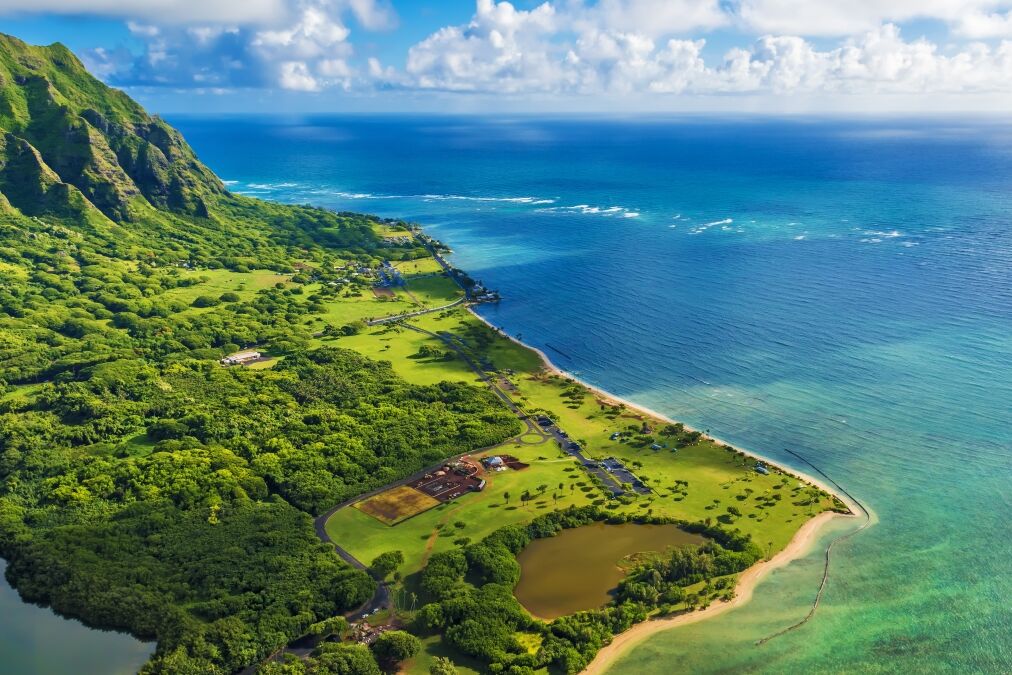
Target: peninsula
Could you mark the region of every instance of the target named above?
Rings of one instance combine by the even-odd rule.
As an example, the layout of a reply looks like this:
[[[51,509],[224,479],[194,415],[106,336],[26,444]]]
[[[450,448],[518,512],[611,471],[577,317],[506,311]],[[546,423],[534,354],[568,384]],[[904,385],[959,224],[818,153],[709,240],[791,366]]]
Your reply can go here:
[[[856,510],[815,481],[591,387],[556,369],[540,354],[488,325],[472,309],[499,296],[446,261],[444,246],[405,221],[264,202],[232,194],[172,127],[89,74],[64,46],[37,47],[0,35],[0,350],[0,553],[8,562],[7,577],[23,598],[94,626],[158,641],[146,673],[325,673],[598,671],[633,635],[707,615],[746,599],[760,574],[800,553],[828,514]],[[670,545],[635,544],[619,558],[620,581],[590,599],[577,588],[559,589],[578,611],[560,613],[543,597],[534,613],[513,595],[519,579],[562,561],[537,561],[537,540],[599,526],[605,535],[658,527]]]

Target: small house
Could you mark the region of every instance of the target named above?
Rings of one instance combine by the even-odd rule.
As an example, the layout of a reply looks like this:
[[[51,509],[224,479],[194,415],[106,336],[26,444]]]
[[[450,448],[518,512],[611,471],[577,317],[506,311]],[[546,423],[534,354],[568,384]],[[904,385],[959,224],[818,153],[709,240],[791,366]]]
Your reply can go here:
[[[220,363],[224,365],[241,365],[259,360],[262,356],[260,352],[256,351],[244,351],[232,354],[221,359]]]
[[[482,463],[489,469],[500,469],[504,467],[505,463],[501,457],[497,456],[483,458]]]

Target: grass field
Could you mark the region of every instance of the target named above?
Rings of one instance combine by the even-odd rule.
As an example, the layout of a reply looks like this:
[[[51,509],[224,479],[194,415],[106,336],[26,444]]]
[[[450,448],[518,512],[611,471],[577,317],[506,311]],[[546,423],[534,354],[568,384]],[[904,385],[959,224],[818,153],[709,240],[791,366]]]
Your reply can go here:
[[[574,439],[578,439],[592,458],[618,457],[653,489],[652,494],[609,504],[609,508],[632,514],[640,513],[661,514],[689,520],[729,520],[728,525],[749,533],[760,545],[773,551],[782,548],[806,519],[832,505],[828,497],[815,498],[795,480],[776,475],[762,476],[751,469],[755,462],[708,440],[673,451],[669,440],[658,433],[662,425],[637,413],[607,405],[588,390],[575,397],[569,394],[574,384],[544,371],[538,355],[497,335],[466,310],[456,309],[411,319],[414,324],[434,332],[451,332],[468,345],[475,359],[489,361],[500,371],[512,370],[515,374],[507,377],[516,387],[515,401],[527,409],[546,409]],[[564,495],[557,506],[589,503],[602,497],[595,490],[581,491],[590,485],[585,473],[552,442],[539,446],[525,446],[508,451],[533,465],[527,472],[493,474],[486,490],[443,505],[390,529],[350,508],[338,512],[327,525],[333,539],[364,560],[390,549],[399,549],[405,553],[404,576],[418,570],[431,551],[453,547],[453,540],[467,537],[473,542],[505,523],[525,521],[556,505],[542,498],[525,509],[500,501],[506,491],[515,499],[524,489],[535,490],[540,485],[549,485],[548,497],[561,481]],[[336,343],[391,362],[396,370],[412,381],[423,383],[441,380],[474,381],[462,360],[440,361],[410,359],[422,344],[441,346],[439,341],[411,331],[389,328],[340,339]],[[633,427],[640,431],[645,420],[652,429],[651,440],[670,447],[655,451],[647,444],[611,441],[611,433]],[[467,525],[459,532],[445,533],[441,527],[458,518]],[[727,513],[732,506],[741,516]]]
[[[219,269],[182,272],[182,277],[187,278],[206,278],[206,281],[191,286],[172,289],[165,292],[163,298],[180,300],[188,305],[199,296],[206,295],[216,298],[227,292],[234,292],[244,301],[252,298],[259,290],[270,287],[278,283],[289,283],[289,276],[266,270],[257,270],[249,272],[235,272]],[[191,308],[187,312],[198,313],[206,310],[206,308]]]
[[[477,541],[503,525],[527,521],[547,511],[572,505],[585,505],[601,498],[599,491],[591,487],[587,477],[572,458],[562,455],[557,445],[549,442],[542,445],[524,446],[507,445],[502,451],[530,464],[529,468],[519,471],[508,470],[483,474],[488,484],[482,492],[469,493],[391,527],[385,525],[356,508],[346,508],[339,511],[327,522],[326,529],[331,538],[361,560],[371,560],[384,551],[401,550],[406,560],[399,570],[405,576],[418,571],[432,552],[454,548],[457,540],[464,538]],[[535,498],[523,505],[520,498],[526,489]]]
[[[360,289],[358,295],[353,294],[349,296],[343,294],[335,300],[326,303],[327,311],[316,316],[318,323],[327,323],[338,327],[357,321],[383,317],[412,311],[414,305],[405,298],[397,295],[393,298],[377,298],[370,289]],[[318,287],[314,285],[307,285],[305,292],[306,296],[311,295]]]
[[[408,261],[400,261],[393,264],[401,273],[405,278],[410,280],[412,276],[420,275],[439,274],[443,272],[441,265],[433,258],[429,257]]]
[[[451,279],[445,276],[437,275],[406,279],[406,284],[401,290],[405,291],[422,307],[429,308],[443,306],[461,298],[464,294],[460,287]]]
[[[719,522],[747,533],[770,555],[785,546],[799,527],[810,517],[834,505],[830,498],[784,475],[761,475],[754,471],[754,460],[708,439],[675,450],[672,437],[660,433],[667,424],[599,398],[594,392],[546,370],[538,354],[499,335],[463,307],[412,318],[409,323],[432,333],[447,334],[477,363],[488,364],[515,402],[526,411],[545,410],[594,458],[617,457],[652,489],[651,494],[610,499],[591,483],[584,469],[553,442],[529,433],[522,437],[526,444],[509,443],[498,451],[516,456],[531,467],[522,471],[485,472],[486,488],[444,504],[409,487],[396,488],[334,513],[325,525],[330,538],[364,563],[387,551],[400,550],[405,556],[392,590],[402,611],[412,591],[417,591],[418,574],[431,554],[477,541],[506,524],[528,522],[543,513],[573,505],[595,504],[626,514],[662,515],[693,521]],[[443,381],[480,383],[475,373],[440,339],[392,324],[366,328],[356,335],[318,339],[313,342],[351,349],[369,357],[390,362],[395,372],[411,383],[428,385]],[[449,278],[431,274],[439,269],[434,259],[397,263],[408,282],[406,288],[397,288],[397,300],[378,301],[371,293],[330,301],[320,322],[342,325],[353,320],[391,315],[449,303],[462,294]],[[462,674],[481,672],[481,664],[449,651],[437,636],[423,640],[423,652],[404,665],[403,673],[426,673],[434,655],[451,656]],[[611,440],[613,432],[634,432],[632,439]],[[439,355],[421,357],[423,346]],[[529,502],[520,501],[525,491],[534,496]],[[135,451],[144,452],[143,441],[139,438]]]
[[[424,512],[439,505],[439,501],[413,488],[406,486],[398,486],[369,498],[354,504],[354,508],[384,524],[390,526]]]
[[[477,377],[459,357],[448,360],[418,357],[419,350],[425,345],[446,352],[446,346],[439,340],[392,324],[368,327],[357,335],[342,337],[331,340],[322,340],[320,343],[353,350],[374,359],[389,361],[395,372],[406,380],[415,384],[428,385],[443,381],[465,382],[476,383]]]

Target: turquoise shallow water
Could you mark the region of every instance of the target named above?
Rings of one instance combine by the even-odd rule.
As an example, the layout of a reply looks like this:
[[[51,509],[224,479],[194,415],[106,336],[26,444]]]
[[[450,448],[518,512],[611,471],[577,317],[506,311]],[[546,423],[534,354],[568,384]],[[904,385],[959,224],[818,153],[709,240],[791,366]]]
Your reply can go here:
[[[548,352],[558,364],[593,383],[791,465],[788,447],[811,459],[878,514],[879,524],[838,548],[823,607],[807,627],[758,649],[753,640],[802,616],[817,586],[817,554],[775,574],[750,605],[716,620],[659,635],[618,664],[615,672],[1007,672],[1012,670],[1012,554],[1009,536],[1012,431],[1012,127],[994,122],[937,121],[464,119],[463,118],[174,119],[202,156],[236,190],[264,197],[415,219],[456,249],[455,262],[504,294],[502,305],[481,309],[490,320]]]

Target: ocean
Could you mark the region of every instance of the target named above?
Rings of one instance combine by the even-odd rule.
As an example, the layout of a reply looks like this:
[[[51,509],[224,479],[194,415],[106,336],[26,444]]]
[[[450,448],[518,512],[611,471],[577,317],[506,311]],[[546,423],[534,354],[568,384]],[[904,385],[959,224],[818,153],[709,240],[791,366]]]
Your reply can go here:
[[[1012,125],[994,120],[689,118],[379,117],[208,118],[171,117],[201,156],[237,193],[414,220],[454,249],[453,262],[504,295],[502,304],[479,310],[488,320],[546,352],[561,367],[598,386],[801,470],[789,449],[812,461],[875,513],[878,524],[835,547],[830,584],[812,622],[760,647],[754,641],[803,617],[819,585],[820,550],[774,573],[749,605],[709,621],[659,634],[616,663],[614,673],[733,672],[1012,672]]]

